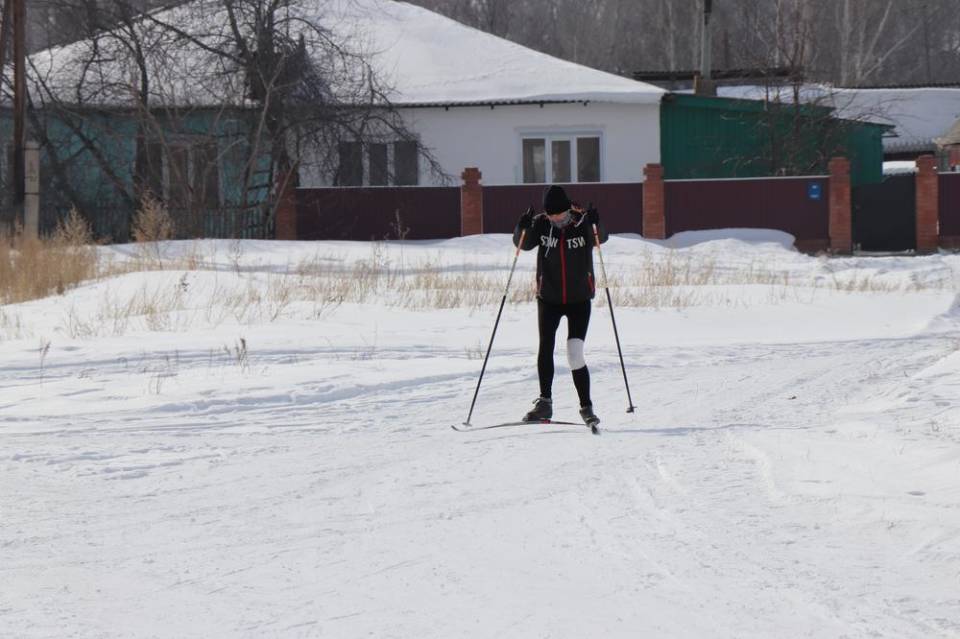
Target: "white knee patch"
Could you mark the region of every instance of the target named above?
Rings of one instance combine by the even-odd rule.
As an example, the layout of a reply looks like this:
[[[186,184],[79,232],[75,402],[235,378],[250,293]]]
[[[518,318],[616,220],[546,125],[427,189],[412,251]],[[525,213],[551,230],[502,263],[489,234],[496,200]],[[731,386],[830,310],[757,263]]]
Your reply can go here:
[[[586,366],[584,355],[584,340],[575,338],[567,340],[567,356],[569,365],[571,370],[577,370]]]

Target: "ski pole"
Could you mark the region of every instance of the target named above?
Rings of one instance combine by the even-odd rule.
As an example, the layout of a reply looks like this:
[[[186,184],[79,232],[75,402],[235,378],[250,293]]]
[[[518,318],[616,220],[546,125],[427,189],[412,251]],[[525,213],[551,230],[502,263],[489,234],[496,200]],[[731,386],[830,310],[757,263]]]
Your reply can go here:
[[[607,276],[602,255],[601,244],[597,224],[592,224],[594,233],[598,255],[600,260],[601,268],[608,305],[610,309],[614,333],[628,400],[628,404],[627,413],[633,413],[635,409],[631,396],[620,343],[611,295],[609,289]]]
[[[468,415],[467,419],[463,424],[470,427],[470,422],[481,384],[494,339],[509,290],[516,265],[525,237],[526,229],[522,229],[521,233],[502,299],[500,305],[491,337],[488,346]]]

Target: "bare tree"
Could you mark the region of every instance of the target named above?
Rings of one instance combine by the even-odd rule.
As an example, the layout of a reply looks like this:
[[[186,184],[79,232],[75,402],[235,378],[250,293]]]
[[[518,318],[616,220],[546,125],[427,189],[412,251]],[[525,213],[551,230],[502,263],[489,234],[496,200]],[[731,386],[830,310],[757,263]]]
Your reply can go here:
[[[111,201],[126,213],[125,223],[148,191],[161,198],[179,216],[178,233],[197,236],[212,233],[270,235],[279,194],[296,182],[299,171],[308,169],[335,177],[344,143],[353,145],[417,140],[389,99],[391,93],[370,62],[376,51],[364,48],[363,20],[347,35],[325,26],[328,16],[309,13],[314,4],[295,0],[225,0],[221,3],[196,2],[143,16],[126,0],[67,0],[97,16],[99,27],[94,36],[64,48],[36,54],[31,60],[36,132],[46,146],[52,175],[69,203],[90,213]],[[122,152],[133,134],[132,176],[125,174]],[[416,146],[431,174],[443,177],[429,150]],[[230,215],[234,227],[217,231],[210,222]],[[122,223],[115,223],[113,236],[123,236]],[[77,188],[77,182],[98,187]]]
[[[839,37],[838,53],[840,58],[839,81],[844,86],[857,86],[875,78],[886,62],[916,34],[921,25],[915,23],[906,29],[894,29],[903,13],[903,3],[897,4],[892,0],[881,2],[877,0],[836,0],[836,15]]]
[[[806,54],[806,74],[809,79],[851,86],[866,84],[927,81],[954,82],[960,73],[960,17],[956,0],[714,0],[714,59],[727,68],[747,67],[752,60],[761,59],[772,65],[789,64],[777,33],[789,38],[798,10],[811,35],[809,41],[816,44]],[[638,70],[689,70],[697,68],[701,21],[697,14],[700,2],[691,0],[410,0],[460,21],[553,55],[626,75]]]

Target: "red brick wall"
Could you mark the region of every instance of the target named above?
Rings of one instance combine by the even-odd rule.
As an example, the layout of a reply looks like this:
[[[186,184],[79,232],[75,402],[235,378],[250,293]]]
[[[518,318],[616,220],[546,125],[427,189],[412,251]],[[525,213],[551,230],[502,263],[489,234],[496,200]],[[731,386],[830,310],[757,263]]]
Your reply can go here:
[[[831,159],[828,166],[829,170],[829,228],[830,250],[836,253],[852,253],[852,245],[851,184],[850,179],[850,163],[847,158],[840,157]]]
[[[656,164],[649,164],[644,167],[645,181],[643,191],[643,225],[644,237],[651,239],[665,239],[667,234],[665,188],[663,178],[664,171],[662,165]]]
[[[466,168],[461,175],[463,182],[461,189],[461,236],[483,234],[483,192],[480,182],[482,175],[478,168]]]
[[[918,252],[927,253],[936,251],[939,246],[939,176],[937,170],[937,159],[932,154],[919,157],[916,163],[918,170],[916,178],[916,248]]]
[[[279,185],[280,192],[275,217],[275,238],[279,240],[298,240],[297,221],[297,206],[295,194],[295,185],[292,177]]]

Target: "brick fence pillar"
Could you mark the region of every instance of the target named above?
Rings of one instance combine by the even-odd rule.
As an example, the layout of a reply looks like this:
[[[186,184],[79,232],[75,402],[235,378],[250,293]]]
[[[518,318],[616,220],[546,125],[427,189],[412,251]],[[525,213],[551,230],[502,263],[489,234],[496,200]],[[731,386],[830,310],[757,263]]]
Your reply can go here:
[[[829,228],[830,250],[835,253],[852,253],[851,184],[850,179],[850,163],[848,159],[843,157],[834,157],[829,162]]]
[[[295,172],[285,173],[281,172],[277,185],[278,193],[277,206],[275,212],[275,238],[279,240],[297,240],[297,232],[296,177]]]
[[[938,249],[939,241],[939,177],[937,167],[937,159],[932,155],[925,155],[917,158],[916,195],[916,248],[918,252],[925,253],[934,252]]]
[[[461,189],[461,236],[464,236],[483,233],[483,195],[480,181],[482,174],[478,168],[470,167],[464,169],[461,175],[463,182]]]
[[[642,223],[642,236],[651,239],[666,239],[665,189],[663,178],[664,171],[661,164],[647,164],[643,171],[645,177],[642,193],[643,202]]]

